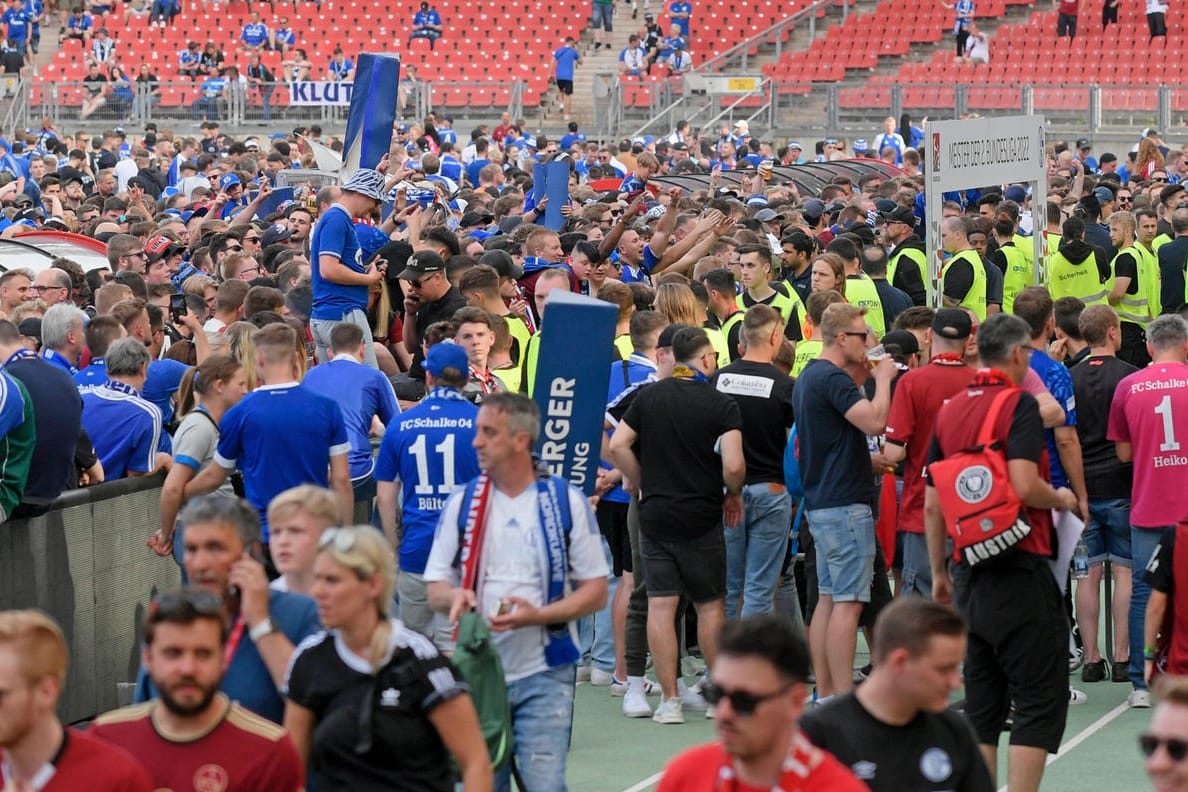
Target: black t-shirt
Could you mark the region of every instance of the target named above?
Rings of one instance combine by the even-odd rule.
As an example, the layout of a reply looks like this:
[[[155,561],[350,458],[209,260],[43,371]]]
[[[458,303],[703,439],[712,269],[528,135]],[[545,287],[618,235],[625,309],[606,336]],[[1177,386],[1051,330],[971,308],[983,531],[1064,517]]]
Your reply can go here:
[[[77,485],[78,479],[75,463],[75,454],[81,431],[82,400],[71,376],[61,368],[38,358],[22,358],[7,366],[6,370],[24,384],[33,401],[36,440],[28,479],[22,499],[25,503],[42,504],[47,503],[60,495],[63,490]]]
[[[1154,590],[1168,595],[1172,594],[1175,588],[1174,552],[1177,529],[1173,527],[1163,532],[1156,549],[1151,558],[1147,559],[1135,558],[1133,563],[1145,565],[1144,578],[1148,585]]]
[[[797,294],[790,286],[783,282],[773,281],[769,285],[777,292],[761,300],[756,300],[747,291],[742,291],[742,300],[744,309],[748,309],[757,304],[762,304],[772,306],[778,295],[793,296]],[[800,306],[794,305],[784,328],[784,335],[786,339],[796,342],[803,340],[803,334],[801,328],[803,321]]]
[[[740,409],[743,428],[743,444],[746,463],[746,484],[783,482],[783,459],[787,435],[793,421],[792,397],[794,381],[770,364],[747,361],[740,359],[719,370],[714,379],[715,389],[732,397]]]
[[[870,455],[865,434],[845,418],[845,413],[865,398],[846,371],[827,360],[817,359],[808,363],[798,379],[793,398],[798,430],[799,463],[808,509],[818,509],[872,503],[875,495]]]
[[[964,258],[953,261],[945,267],[942,282],[944,296],[959,302],[963,300],[973,285],[974,279],[974,273],[971,262]]]
[[[622,420],[638,433],[638,456],[641,465],[640,500],[641,528],[655,539],[674,541],[699,537],[711,530],[720,530],[724,487],[720,457],[716,449],[719,437],[729,431],[743,429],[741,411],[733,398],[717,392],[710,383],[691,379],[664,379],[637,392]]]
[[[416,316],[416,326],[418,334],[423,338],[424,331],[435,322],[451,320],[455,312],[467,305],[466,299],[456,287],[451,286],[447,292],[440,298],[421,307]],[[425,377],[423,366],[423,353],[419,344],[411,364],[409,372],[410,377],[423,381]]]
[[[1127,499],[1131,498],[1133,469],[1132,464],[1119,462],[1115,443],[1107,438],[1110,408],[1117,384],[1125,377],[1136,371],[1136,367],[1112,356],[1090,356],[1072,367],[1070,371],[1076,402],[1077,418],[1076,430],[1080,441],[1085,481],[1090,499]]]
[[[286,694],[295,703],[312,711],[316,719],[311,745],[310,766],[322,792],[341,790],[392,790],[453,792],[454,782],[448,752],[428,715],[435,707],[468,691],[457,672],[428,639],[393,621],[393,659],[376,676],[361,666],[361,660],[347,652],[334,632],[325,631],[304,641],[292,658]],[[361,705],[371,706],[372,747],[362,755],[355,752],[359,742]]]
[[[981,755],[971,726],[962,715],[948,710],[941,713],[920,712],[911,722],[903,726],[893,726],[880,721],[865,709],[853,693],[846,693],[805,714],[800,721],[800,727],[813,744],[834,755],[874,792],[924,792],[928,790],[952,790],[956,792],[992,792],[995,788]]]
[[[1119,253],[1115,258],[1113,264],[1115,277],[1124,277],[1130,279],[1126,292],[1128,294],[1136,294],[1139,288],[1137,259],[1135,255],[1131,253]]]

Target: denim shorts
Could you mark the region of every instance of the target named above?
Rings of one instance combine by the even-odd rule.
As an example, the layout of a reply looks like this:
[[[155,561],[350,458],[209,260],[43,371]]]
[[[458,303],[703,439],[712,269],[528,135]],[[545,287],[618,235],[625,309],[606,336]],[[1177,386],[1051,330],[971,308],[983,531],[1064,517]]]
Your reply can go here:
[[[606,3],[592,2],[592,9],[591,26],[594,30],[601,26],[608,32],[612,31],[612,22],[614,11],[614,7],[613,3]]]
[[[1130,499],[1111,499],[1107,500],[1089,500],[1090,519],[1084,530],[1083,538],[1088,549],[1089,561],[1091,565],[1101,564],[1108,558],[1112,564],[1129,567],[1132,565],[1132,557],[1130,527]]]
[[[847,506],[809,510],[806,515],[816,548],[816,559],[819,595],[829,595],[834,602],[870,602],[872,573],[876,544],[872,511],[868,504],[852,504]]]

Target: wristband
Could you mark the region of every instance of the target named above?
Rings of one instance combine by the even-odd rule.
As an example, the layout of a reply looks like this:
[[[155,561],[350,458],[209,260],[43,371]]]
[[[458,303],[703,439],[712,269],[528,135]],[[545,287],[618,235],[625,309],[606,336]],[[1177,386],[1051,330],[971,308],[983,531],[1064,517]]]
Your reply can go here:
[[[1144,660],[1154,660],[1155,658],[1156,647],[1146,646],[1143,649],[1143,654]]]

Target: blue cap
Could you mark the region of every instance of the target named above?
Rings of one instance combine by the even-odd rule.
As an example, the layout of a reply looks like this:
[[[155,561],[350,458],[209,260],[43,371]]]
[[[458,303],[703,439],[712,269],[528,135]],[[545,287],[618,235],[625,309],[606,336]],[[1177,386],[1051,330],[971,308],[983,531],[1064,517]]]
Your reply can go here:
[[[787,147],[790,149],[796,148],[795,149],[803,151],[803,146],[799,142],[795,141],[789,142]]]
[[[869,147],[865,139],[858,139],[854,141],[852,147],[853,151],[858,152],[864,152],[869,151]]]
[[[444,340],[428,348],[423,365],[424,370],[436,377],[441,377],[446,368],[455,368],[465,377],[469,372],[469,360],[465,349],[451,340]]]
[[[270,138],[272,140],[287,140],[287,135],[278,132],[271,135]]]
[[[1113,191],[1104,186],[1100,186],[1094,189],[1094,195],[1100,205],[1112,202],[1115,198]]]
[[[242,185],[241,179],[232,173],[230,174],[226,174],[220,178],[219,185],[220,189],[225,191],[236,185]]]
[[[343,190],[359,193],[378,202],[384,202],[383,188],[385,183],[385,177],[376,170],[367,168],[359,168],[351,176],[342,186]]]

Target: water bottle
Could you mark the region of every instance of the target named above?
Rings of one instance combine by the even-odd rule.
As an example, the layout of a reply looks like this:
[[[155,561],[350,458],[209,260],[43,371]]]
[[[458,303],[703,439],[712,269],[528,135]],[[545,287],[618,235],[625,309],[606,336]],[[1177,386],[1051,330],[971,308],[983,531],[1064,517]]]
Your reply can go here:
[[[1089,561],[1088,550],[1083,538],[1080,538],[1075,548],[1072,559],[1072,578],[1077,580],[1086,579],[1089,573]]]

